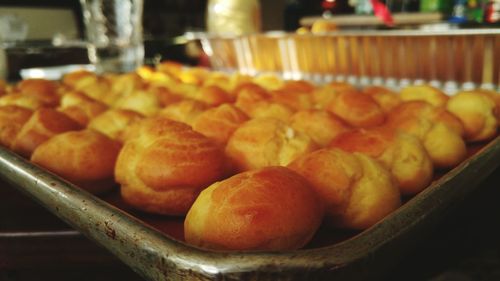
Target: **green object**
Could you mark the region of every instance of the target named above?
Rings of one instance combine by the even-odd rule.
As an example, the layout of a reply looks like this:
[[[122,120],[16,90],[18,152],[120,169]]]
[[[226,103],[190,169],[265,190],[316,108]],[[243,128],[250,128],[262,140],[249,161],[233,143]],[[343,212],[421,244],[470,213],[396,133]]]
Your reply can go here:
[[[482,0],[467,0],[467,5],[466,16],[469,21],[477,22],[479,23],[483,21],[484,10],[483,7],[486,3],[488,1]]]
[[[422,0],[420,3],[420,11],[423,12],[434,12],[438,11],[439,7],[439,0]]]
[[[421,1],[420,2],[420,11],[423,12],[440,12],[445,14],[449,14],[450,13],[452,9],[453,1],[451,0],[423,0]]]

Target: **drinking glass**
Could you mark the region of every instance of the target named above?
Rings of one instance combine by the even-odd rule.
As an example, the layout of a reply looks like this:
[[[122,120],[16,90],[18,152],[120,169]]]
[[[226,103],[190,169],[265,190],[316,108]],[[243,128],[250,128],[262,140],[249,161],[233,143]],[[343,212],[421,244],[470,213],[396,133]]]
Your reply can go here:
[[[132,71],[143,64],[144,58],[144,48],[142,32],[142,24],[143,0],[80,0],[82,7],[87,39],[89,44],[89,59],[95,66],[97,72],[116,72],[120,73]]]

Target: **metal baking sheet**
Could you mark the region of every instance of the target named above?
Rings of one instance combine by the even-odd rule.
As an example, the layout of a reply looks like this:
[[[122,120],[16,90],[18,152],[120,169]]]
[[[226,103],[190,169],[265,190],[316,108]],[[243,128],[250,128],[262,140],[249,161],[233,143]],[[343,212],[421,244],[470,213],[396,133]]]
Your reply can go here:
[[[331,280],[338,279],[361,280],[374,277],[388,270],[392,264],[427,233],[465,197],[479,187],[481,182],[500,165],[500,137],[498,137],[483,146],[462,163],[436,180],[433,184],[376,225],[341,242],[331,245],[322,245],[300,250],[284,252],[215,252],[197,248],[183,243],[179,237],[167,235],[149,222],[140,219],[112,205],[105,201],[77,188],[6,149],[0,147],[0,177],[31,197],[50,211],[79,231],[111,252],[145,278],[152,280]],[[172,223],[179,225],[181,221]]]

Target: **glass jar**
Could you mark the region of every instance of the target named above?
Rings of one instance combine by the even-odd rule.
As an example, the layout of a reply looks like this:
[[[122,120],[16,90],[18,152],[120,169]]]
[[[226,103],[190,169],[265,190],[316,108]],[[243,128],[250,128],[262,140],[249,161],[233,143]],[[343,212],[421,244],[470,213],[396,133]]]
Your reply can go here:
[[[209,0],[207,7],[207,29],[209,33],[229,35],[238,35],[261,32],[261,18],[260,5],[258,0]]]

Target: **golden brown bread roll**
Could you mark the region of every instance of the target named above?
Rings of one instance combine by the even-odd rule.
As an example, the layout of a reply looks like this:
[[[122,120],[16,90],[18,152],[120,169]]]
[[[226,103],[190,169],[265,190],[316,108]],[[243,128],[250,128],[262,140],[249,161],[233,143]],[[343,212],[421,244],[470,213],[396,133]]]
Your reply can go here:
[[[252,77],[248,75],[236,72],[232,74],[231,74],[229,83],[230,83],[229,89],[227,89],[231,96],[235,99],[237,96],[237,92],[239,88],[243,85],[250,83],[252,83]]]
[[[23,126],[12,143],[11,148],[12,150],[21,155],[29,158],[34,150],[41,144],[56,135],[64,132],[78,130],[82,129],[82,126],[75,121],[68,117],[66,115],[51,108],[40,108],[33,113],[28,121]]]
[[[59,97],[57,93],[58,84],[56,82],[44,79],[25,79],[18,83],[15,91],[27,96],[33,97],[40,101],[44,106],[51,107],[57,106],[59,103]]]
[[[461,121],[445,109],[432,106],[431,104],[421,101],[410,101],[401,104],[388,114],[387,126],[398,129],[418,137],[422,141],[436,168],[450,168],[455,166],[465,159],[466,155],[466,146],[462,137],[464,130]]]
[[[62,83],[67,86],[71,88],[75,88],[75,86],[79,83],[82,78],[88,77],[95,76],[95,74],[89,71],[82,69],[83,70],[78,70],[65,74],[62,78]]]
[[[252,92],[257,92],[257,95],[269,97],[269,93],[266,89],[255,83],[250,79],[251,80],[245,81],[247,80],[241,81],[233,88],[233,89],[231,93],[233,96],[238,97],[241,92],[248,91],[254,93]]]
[[[216,71],[212,71],[208,76],[202,83],[202,87],[211,86],[215,86],[221,89],[222,89],[229,94],[233,89],[233,85],[231,81],[231,79],[229,75],[225,73]]]
[[[174,94],[178,95],[186,99],[195,99],[197,93],[199,88],[199,86],[194,85],[190,84],[186,84],[178,82],[173,82],[167,86],[170,91]]]
[[[237,98],[235,104],[239,108],[243,111],[248,115],[253,112],[256,106],[260,103],[269,101],[271,97],[268,91],[261,87],[253,83],[244,83],[235,89],[234,91]]]
[[[121,74],[108,78],[111,84],[111,92],[116,94],[120,98],[129,96],[129,95],[145,90],[146,86],[145,81],[136,73],[133,72]]]
[[[154,93],[159,103],[162,108],[174,103],[182,101],[183,97],[171,91],[168,87],[162,86],[152,86],[148,88],[148,91],[150,91]]]
[[[314,102],[314,108],[324,110],[326,110],[328,105],[329,105],[334,101],[337,96],[338,92],[337,92],[331,88],[326,85],[325,86],[319,87],[312,93],[312,97]]]
[[[305,110],[296,112],[290,119],[290,125],[295,129],[308,135],[318,144],[322,147],[326,146],[338,135],[346,131],[350,130],[350,127],[337,117],[328,111],[322,110]]]
[[[440,107],[445,106],[447,101],[449,97],[444,93],[440,90],[434,87],[427,85],[411,85],[413,86],[408,86],[402,89],[400,93],[400,96],[403,101],[416,101],[414,100],[424,101],[434,106]]]
[[[6,106],[0,106],[0,145],[10,148],[11,145],[18,133],[31,116],[33,112],[32,110],[26,108],[13,105],[8,105]]]
[[[240,109],[244,112],[251,118],[275,118],[286,121],[290,118],[293,113],[293,109],[284,104],[273,102],[271,94],[267,90],[262,87],[252,83],[247,83],[240,86],[236,91],[237,98],[235,104]]]
[[[58,105],[60,98],[57,91],[58,89],[58,84],[53,81],[42,79],[27,79],[23,80],[17,84],[14,91],[28,97],[35,99],[39,102],[41,106],[53,107]]]
[[[259,103],[254,107],[252,112],[248,113],[249,117],[253,119],[268,118],[272,118],[281,120],[287,122],[293,114],[295,112],[290,108],[283,104],[272,102],[263,101]]]
[[[432,160],[435,167],[440,168],[445,168],[445,169],[454,167],[463,161],[467,155],[467,149],[464,140],[459,135],[452,131],[448,127],[441,123],[437,123],[432,126],[423,139],[423,143]]]
[[[83,189],[95,194],[101,193],[109,190],[115,186],[113,178],[113,171],[118,153],[121,147],[120,143],[114,141],[99,133],[92,130],[82,130],[63,133],[53,137],[39,146],[33,153],[31,160],[34,163],[39,165],[73,183]]]
[[[495,105],[495,111],[498,124],[500,127],[500,93],[492,90],[480,89],[476,89],[475,92],[479,92],[487,96],[492,100],[494,101]]]
[[[495,136],[497,132],[498,122],[496,114],[496,104],[489,96],[478,91],[470,91],[466,92],[461,92],[451,97],[446,105],[447,110],[452,113],[461,120],[464,125],[465,133],[465,139],[468,141],[481,141],[489,139]]]
[[[347,132],[339,135],[331,142],[330,147],[334,147],[339,148],[348,152],[360,152],[380,161],[392,174],[396,180],[401,193],[405,195],[413,195],[421,191],[429,185],[432,179],[433,173],[433,167],[432,162],[424,146],[417,137],[401,132],[397,132],[390,128],[379,127],[371,129],[359,129]]]
[[[385,113],[389,112],[403,102],[398,94],[398,93],[392,91],[384,87],[376,86],[371,86],[363,89],[363,93],[367,94],[373,98]]]
[[[152,116],[156,114],[160,111],[161,107],[160,101],[155,93],[150,91],[139,90],[122,97],[114,103],[115,108],[130,110],[137,112],[145,116]]]
[[[107,106],[104,104],[93,99],[78,92],[70,91],[63,95],[61,99],[61,104],[58,110],[62,112],[83,126],[86,126],[90,120],[94,118],[106,110],[107,110]]]
[[[165,118],[155,117],[145,119],[135,123],[133,132],[128,132],[127,139],[116,163],[115,174],[116,179],[121,185],[121,195],[126,202],[138,209],[149,212],[172,215],[185,215],[200,191],[221,178],[225,171],[225,158],[222,150],[208,138],[194,131],[188,125]]]
[[[112,85],[111,81],[103,77],[93,74],[82,77],[77,81],[75,83],[73,90],[82,93],[88,97],[105,104],[109,106],[113,105],[114,103],[120,96],[115,93],[111,91]]]
[[[32,110],[35,110],[39,108],[44,106],[43,102],[37,98],[33,96],[29,96],[21,93],[15,92],[17,93],[11,93],[4,95],[0,97],[0,106],[16,106],[21,107]]]
[[[332,82],[325,85],[337,92],[357,92],[357,89],[352,84],[345,82]]]
[[[304,80],[289,80],[285,81],[283,86],[279,89],[286,92],[296,92],[311,93],[315,90],[315,86],[309,82]]]
[[[413,124],[412,119],[425,119],[430,121],[433,123],[441,123],[460,136],[464,136],[465,132],[463,124],[460,120],[443,107],[436,107],[424,101],[411,101],[407,102],[404,102],[395,108],[388,114],[387,123],[388,125],[405,128],[406,122],[410,120],[409,125]]]
[[[211,86],[209,85],[217,86],[223,89],[230,95],[232,99],[235,99],[237,95],[236,96],[235,90],[242,85],[248,83],[252,83],[252,77],[248,75],[237,72],[230,75],[222,72],[212,72],[203,83],[203,86]]]
[[[309,92],[305,92],[294,90],[285,90],[277,90],[270,92],[272,101],[278,103],[285,105],[295,111],[300,110],[305,110],[313,108],[313,100],[311,95]]]
[[[210,73],[207,68],[199,67],[192,67],[184,69],[183,69],[179,72],[177,77],[182,83],[186,84],[190,84],[198,86],[201,86],[206,79],[210,74]]]
[[[220,87],[213,85],[206,86],[201,86],[194,97],[194,99],[200,101],[209,105],[210,106],[217,106],[226,103],[234,102],[232,98],[228,92]]]
[[[195,121],[198,116],[206,110],[208,109],[208,106],[204,103],[194,100],[186,99],[179,102],[173,103],[169,105],[160,111],[158,115],[164,117],[180,122],[187,124],[191,126]]]
[[[34,110],[41,107],[53,107],[59,105],[58,85],[56,82],[43,79],[26,79],[15,85],[11,93],[5,95],[0,98],[0,106],[7,105],[15,105]]]
[[[320,225],[323,214],[323,209],[313,190],[301,176],[284,167],[268,167],[261,169],[242,173],[220,182],[214,184],[202,191],[189,211],[184,223],[185,238],[188,243],[205,248],[221,250],[269,250],[273,251],[298,249],[308,243]]]
[[[331,225],[353,229],[365,229],[371,226],[399,207],[401,203],[399,190],[393,182],[390,172],[375,160],[361,153],[349,153],[339,149],[330,148],[316,151],[298,158],[291,163],[288,167],[305,177],[311,184],[324,204],[326,212],[326,218]]]
[[[341,92],[337,94],[335,99],[327,107],[327,109],[342,119],[351,126],[365,128],[378,126],[383,124],[385,120],[385,115],[380,106],[376,103],[374,99],[367,95],[355,92],[349,92]]]
[[[284,86],[284,82],[282,79],[275,75],[271,73],[263,73],[253,78],[252,81],[262,87],[269,91],[276,90]]]
[[[123,143],[125,141],[124,136],[124,132],[129,126],[138,121],[142,119],[144,116],[137,112],[128,110],[120,109],[110,109],[92,119],[89,123],[87,127],[88,128],[98,131],[103,134],[110,138],[118,141]]]
[[[306,81],[300,80],[293,80],[289,81],[285,81],[283,85],[280,89],[270,92],[271,97],[271,101],[283,104],[294,110],[294,111],[312,109],[314,106],[314,101],[311,93],[315,90],[315,86]]]
[[[314,143],[310,137],[305,134],[295,130],[284,122],[278,119],[272,118],[261,118],[250,120],[239,127],[230,138],[226,147],[226,153],[235,166],[236,170],[241,171],[251,170],[268,166],[285,166],[299,156],[306,154],[318,148],[318,145]]]
[[[315,108],[320,109],[326,109],[336,98],[338,94],[342,92],[346,92],[357,93],[356,88],[350,84],[342,82],[333,82],[319,87],[314,91],[312,93],[313,100],[315,104]]]
[[[136,74],[139,75],[145,84],[145,88],[153,86],[154,87],[167,87],[172,84],[175,83],[176,80],[177,79],[166,73],[158,71],[153,68],[149,66],[141,66],[136,69]]]
[[[238,127],[250,118],[242,111],[233,105],[229,104],[224,104],[214,108],[208,109],[197,117],[193,124],[193,129],[213,140],[220,145],[225,146],[230,137]]]

